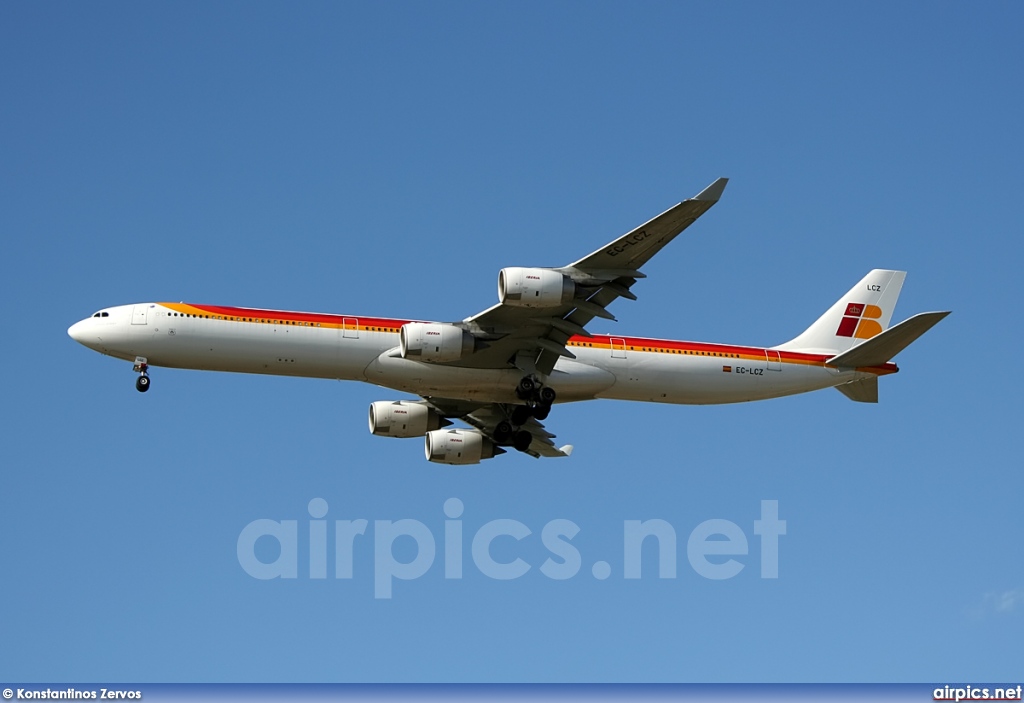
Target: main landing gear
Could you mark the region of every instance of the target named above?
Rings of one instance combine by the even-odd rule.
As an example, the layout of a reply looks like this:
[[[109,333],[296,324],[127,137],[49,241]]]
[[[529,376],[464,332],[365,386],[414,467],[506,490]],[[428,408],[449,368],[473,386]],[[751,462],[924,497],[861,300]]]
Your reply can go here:
[[[516,396],[527,404],[516,405],[507,419],[499,422],[494,431],[493,439],[499,444],[510,445],[519,451],[526,451],[534,438],[530,432],[521,428],[532,417],[540,421],[546,420],[556,396],[554,389],[542,385],[535,376],[530,375],[521,379],[516,389]]]
[[[534,375],[522,377],[516,388],[516,395],[521,400],[526,401],[527,405],[523,406],[517,406],[517,410],[526,411],[531,415],[539,420],[545,419],[556,397],[556,391],[551,387],[542,385]],[[521,420],[525,423],[525,419],[521,416]]]
[[[135,383],[137,391],[142,392],[148,391],[150,386],[150,380],[147,372],[148,370],[148,365],[146,357],[136,357],[133,369],[135,372],[140,374]]]

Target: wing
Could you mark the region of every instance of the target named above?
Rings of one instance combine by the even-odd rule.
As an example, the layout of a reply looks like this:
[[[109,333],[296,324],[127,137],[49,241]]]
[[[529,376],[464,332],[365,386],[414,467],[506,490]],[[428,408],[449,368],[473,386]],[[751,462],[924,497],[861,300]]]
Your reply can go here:
[[[719,178],[696,196],[680,203],[580,260],[556,270],[573,280],[576,287],[576,296],[562,305],[540,309],[499,304],[463,321],[463,325],[478,339],[484,342],[476,352],[451,365],[475,368],[500,368],[516,366],[529,373],[550,374],[559,357],[576,358],[566,347],[566,342],[574,335],[590,336],[585,327],[594,317],[615,320],[606,307],[619,297],[636,300],[630,287],[645,275],[639,270],[667,244],[715,204],[723,192],[728,179]]]
[[[478,429],[486,436],[497,444],[494,434],[497,423],[510,418],[514,406],[500,403],[482,404],[461,400],[427,397],[426,402],[437,411],[446,417],[455,417]],[[519,426],[520,430],[528,431],[533,437],[531,444],[524,452],[534,457],[568,457],[574,449],[572,445],[557,446],[551,441],[557,436],[546,431],[543,424],[531,417],[527,422]]]

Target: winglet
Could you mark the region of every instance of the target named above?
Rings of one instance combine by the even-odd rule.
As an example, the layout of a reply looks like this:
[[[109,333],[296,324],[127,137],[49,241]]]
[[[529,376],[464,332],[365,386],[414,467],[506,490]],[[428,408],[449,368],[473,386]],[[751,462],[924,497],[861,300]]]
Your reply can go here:
[[[568,444],[558,448],[558,450],[566,457],[570,456],[574,448],[574,445]]]
[[[694,200],[703,201],[717,202],[723,193],[729,179],[724,177],[718,179],[707,187],[692,199]]]

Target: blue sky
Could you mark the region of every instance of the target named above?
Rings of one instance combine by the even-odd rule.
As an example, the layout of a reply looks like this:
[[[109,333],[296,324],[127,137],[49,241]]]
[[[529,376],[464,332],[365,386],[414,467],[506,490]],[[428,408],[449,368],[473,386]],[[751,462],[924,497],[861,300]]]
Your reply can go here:
[[[1020,675],[1024,618],[1024,481],[1016,438],[1021,415],[1020,320],[1023,9],[1019,3],[731,4],[648,3],[639,7],[606,3],[4,4],[0,9],[0,214],[3,278],[4,471],[0,475],[0,679],[50,681],[976,681]],[[366,405],[401,394],[356,384],[155,369],[151,393],[135,393],[130,365],[82,349],[65,335],[68,325],[106,305],[167,300],[441,320],[460,319],[494,304],[497,270],[508,265],[559,266],[578,258],[722,176],[732,178],[722,202],[649,265],[637,301],[615,303],[619,322],[594,324],[593,331],[769,345],[795,336],[872,267],[909,270],[896,318],[947,308],[955,313],[899,357],[902,373],[882,380],[880,405],[855,404],[833,391],[749,405],[705,408],[601,402],[555,408],[547,425],[577,448],[571,459],[540,461],[512,454],[471,468],[426,464],[420,441],[374,438],[366,432]],[[465,577],[445,580],[441,558],[419,579],[396,582],[392,599],[374,599],[374,550],[357,546],[352,580],[309,579],[305,537],[312,498],[326,500],[329,520],[418,520],[443,544],[445,500],[463,501]],[[255,519],[299,521],[299,578],[264,581],[247,576],[235,555],[239,533]],[[751,548],[733,579],[707,580],[687,565],[686,537],[711,518],[742,528]],[[623,578],[623,521],[665,519],[678,534],[678,576],[659,580],[655,549],[645,547],[642,579]],[[512,518],[530,527],[529,538],[495,542],[495,557],[532,564],[518,580],[490,580],[473,567],[467,541],[484,522]],[[541,529],[556,518],[575,522],[583,569],[567,581],[544,577]],[[762,500],[777,500],[788,533],[780,539],[779,579],[760,579],[755,524]],[[599,559],[612,567],[606,581],[590,574]],[[414,553],[407,538],[394,553],[407,561]]]

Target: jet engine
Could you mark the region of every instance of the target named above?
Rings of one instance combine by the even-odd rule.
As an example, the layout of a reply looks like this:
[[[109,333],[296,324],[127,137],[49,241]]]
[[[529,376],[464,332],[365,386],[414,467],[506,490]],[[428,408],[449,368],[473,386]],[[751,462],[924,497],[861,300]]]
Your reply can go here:
[[[418,437],[423,436],[429,431],[438,429],[450,425],[450,422],[424,403],[415,401],[376,401],[369,406],[369,428],[371,433],[375,435],[402,438]]]
[[[457,465],[478,464],[481,460],[491,458],[499,454],[505,453],[503,449],[495,446],[491,440],[483,436],[479,431],[472,429],[464,429],[446,430],[442,429],[429,432],[425,436],[425,456],[431,462]]]
[[[510,267],[502,269],[499,273],[498,284],[499,301],[503,304],[517,307],[540,308],[555,307],[569,301],[574,297],[576,290],[575,284],[571,279],[559,272],[550,269]]]
[[[472,353],[476,344],[473,336],[461,328],[451,324],[413,322],[404,324],[400,331],[400,348],[402,358],[434,363],[456,361]]]

